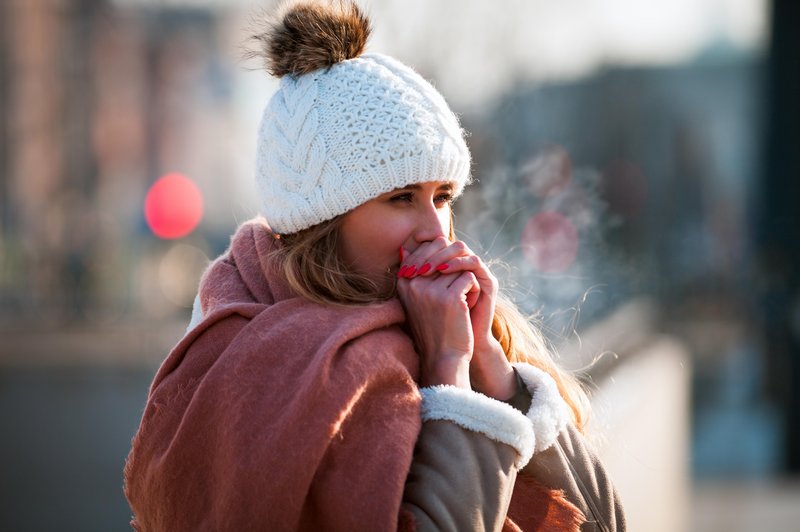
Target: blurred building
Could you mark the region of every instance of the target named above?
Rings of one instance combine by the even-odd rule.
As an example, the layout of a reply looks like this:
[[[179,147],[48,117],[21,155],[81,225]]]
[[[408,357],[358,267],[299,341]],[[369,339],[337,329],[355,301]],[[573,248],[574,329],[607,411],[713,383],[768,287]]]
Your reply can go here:
[[[6,320],[40,320],[50,325],[76,319],[112,322],[124,315],[171,312],[185,305],[185,293],[194,289],[195,277],[188,287],[169,289],[153,286],[159,268],[189,267],[194,272],[199,266],[178,257],[176,265],[162,263],[167,244],[152,237],[143,220],[142,205],[147,187],[163,174],[177,171],[191,177],[214,202],[207,202],[203,225],[197,233],[210,235],[223,217],[227,232],[231,206],[239,198],[236,179],[225,180],[234,170],[236,152],[224,146],[236,140],[231,108],[231,77],[218,57],[225,21],[207,9],[129,7],[121,9],[103,0],[54,1],[50,0],[17,1],[2,3],[2,114],[0,216],[0,315]],[[198,236],[195,256],[211,253],[206,237]],[[219,146],[210,151],[199,146]]]

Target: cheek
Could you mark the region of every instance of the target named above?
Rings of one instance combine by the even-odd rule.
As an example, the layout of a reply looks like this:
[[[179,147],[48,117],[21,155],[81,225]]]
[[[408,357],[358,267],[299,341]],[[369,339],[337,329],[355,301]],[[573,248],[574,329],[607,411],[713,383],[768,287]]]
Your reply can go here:
[[[344,260],[355,270],[368,275],[384,274],[388,268],[395,267],[399,261],[399,247],[404,244],[409,235],[403,224],[385,220],[377,221],[373,219],[364,221],[360,220],[353,220],[360,223],[343,224],[340,238],[341,250]]]
[[[374,267],[383,271],[396,265],[399,261],[399,248],[406,243],[409,233],[401,224],[386,223],[380,226],[374,227],[369,239],[369,243],[365,243],[364,247],[371,257]]]

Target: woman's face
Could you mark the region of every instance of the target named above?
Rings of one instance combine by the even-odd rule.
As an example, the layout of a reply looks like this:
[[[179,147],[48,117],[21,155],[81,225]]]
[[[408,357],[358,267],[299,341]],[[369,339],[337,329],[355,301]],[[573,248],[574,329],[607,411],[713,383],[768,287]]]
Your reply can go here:
[[[354,270],[377,282],[382,291],[388,291],[392,289],[400,261],[399,250],[401,246],[408,252],[414,251],[420,244],[434,239],[439,236],[449,237],[450,232],[452,193],[453,187],[449,182],[435,181],[410,185],[382,195],[363,204],[345,214],[340,227],[339,250],[346,264]]]

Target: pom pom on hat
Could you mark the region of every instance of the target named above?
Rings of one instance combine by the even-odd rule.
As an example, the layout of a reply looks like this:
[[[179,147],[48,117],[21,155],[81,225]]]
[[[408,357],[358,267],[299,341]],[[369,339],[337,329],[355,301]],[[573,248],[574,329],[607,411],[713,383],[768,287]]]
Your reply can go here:
[[[262,50],[254,54],[263,56],[266,69],[273,75],[279,77],[286,75],[302,75],[324,68],[328,68],[336,63],[357,57],[363,53],[371,31],[369,20],[355,3],[339,1],[331,3],[318,0],[301,0],[284,3],[265,31],[252,37],[261,43]]]
[[[439,93],[415,71],[390,57],[375,53],[362,53],[371,30],[369,22],[354,2],[346,0],[314,1],[304,0],[285,4],[266,30],[253,37],[263,46],[256,55],[263,56],[268,70],[281,78],[280,87],[270,100],[264,112],[259,130],[257,150],[256,179],[261,202],[261,210],[273,230],[279,233],[294,233],[343,214],[384,193],[413,184],[432,181],[451,181],[456,197],[469,181],[470,156],[458,120]]]

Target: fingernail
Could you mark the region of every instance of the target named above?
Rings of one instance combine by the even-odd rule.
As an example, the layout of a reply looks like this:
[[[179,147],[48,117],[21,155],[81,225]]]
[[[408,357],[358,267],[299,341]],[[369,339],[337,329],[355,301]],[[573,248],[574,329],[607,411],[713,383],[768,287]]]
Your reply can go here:
[[[404,251],[402,247],[402,245],[399,249],[399,262],[402,263],[404,259]]]
[[[429,263],[425,263],[419,270],[417,273],[417,275],[422,275],[427,272],[431,269],[431,264]]]
[[[404,275],[406,278],[410,278],[415,274],[416,270],[416,266],[412,265],[411,265],[405,273]]]
[[[405,276],[405,272],[406,272],[408,268],[407,264],[406,266],[402,266],[397,273],[397,277],[400,278]]]
[[[443,271],[449,268],[449,264],[445,263],[436,267],[436,270],[439,271]]]

